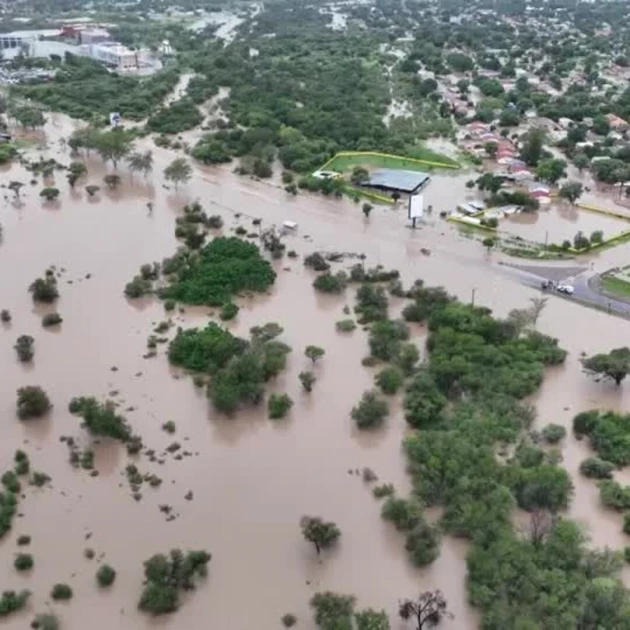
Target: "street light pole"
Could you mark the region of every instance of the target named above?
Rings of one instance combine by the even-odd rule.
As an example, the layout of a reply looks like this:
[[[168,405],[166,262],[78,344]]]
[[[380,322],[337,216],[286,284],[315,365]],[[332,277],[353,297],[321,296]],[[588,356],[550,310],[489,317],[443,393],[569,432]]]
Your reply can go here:
[[[471,303],[471,307],[474,307],[475,301],[475,296],[477,288],[473,286],[472,290]]]

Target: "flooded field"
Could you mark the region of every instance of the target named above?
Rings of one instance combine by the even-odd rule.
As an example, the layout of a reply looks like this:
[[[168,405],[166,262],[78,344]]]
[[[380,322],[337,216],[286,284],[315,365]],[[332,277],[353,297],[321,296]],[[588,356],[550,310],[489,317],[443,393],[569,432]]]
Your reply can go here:
[[[428,569],[416,570],[407,563],[403,538],[379,518],[380,505],[356,471],[367,465],[402,494],[410,489],[400,445],[406,429],[398,398],[384,429],[366,436],[355,431],[349,412],[364,390],[371,387],[374,371],[360,365],[367,352],[366,333],[359,329],[347,337],[336,332],[334,325],[354,296],[323,297],[312,290],[312,276],[299,259],[275,262],[278,278],[270,295],[238,301],[242,311],[228,328],[244,336],[251,326],[275,320],[284,327],[283,339],[293,348],[288,367],[271,389],[288,393],[296,403],[286,421],[269,422],[265,408],[241,413],[234,420],[217,416],[190,378],[170,368],[162,347],[155,358],[145,359],[147,336],[167,315],[158,300],[127,301],[122,290],[144,262],[158,261],[175,251],[174,220],[184,204],[197,198],[208,213],[224,216],[224,235],[239,224],[249,227],[252,218],[260,218],[264,227],[290,219],[300,225],[286,243],[301,256],[316,250],[365,253],[368,263],[399,269],[406,285],[417,278],[444,286],[464,300],[472,298],[502,314],[521,306],[538,293],[519,284],[478,242],[464,238],[437,215],[463,198],[467,175],[434,175],[424,197],[435,208],[425,227],[416,231],[406,228],[406,208],[375,208],[368,221],[354,203],[304,195],[290,197],[276,185],[236,177],[226,168],[197,168],[193,180],[178,193],[164,188],[160,173],[174,156],[144,140],[155,156],[155,175],[147,182],[122,171],[124,185],[90,200],[80,185],[74,193],[67,187],[63,173],[56,175],[61,199],[49,205],[39,198],[40,185],[24,187],[20,205],[7,193],[0,201],[0,222],[4,227],[0,253],[0,308],[10,308],[14,321],[0,328],[0,402],[3,419],[0,454],[6,469],[17,447],[28,451],[33,467],[52,476],[51,488],[27,488],[11,533],[2,542],[0,571],[3,588],[29,588],[33,594],[27,611],[9,618],[6,628],[23,628],[50,605],[49,591],[55,582],[68,582],[76,594],[71,602],[52,606],[67,630],[122,628],[246,628],[254,610],[261,630],[278,629],[283,613],[296,613],[300,628],[314,630],[307,602],[315,592],[328,589],[357,595],[359,607],[386,608],[397,630],[396,601],[430,588],[443,589],[455,618],[442,627],[460,630],[477,627],[477,616],[465,600],[465,542],[445,537],[440,556]],[[627,410],[630,400],[628,390],[590,381],[582,374],[578,355],[625,345],[630,324],[565,300],[551,299],[539,322],[540,331],[556,336],[570,352],[566,365],[551,372],[535,399],[539,426],[555,421],[568,427],[575,412],[596,406]],[[58,438],[72,434],[82,446],[91,442],[67,408],[70,398],[77,395],[113,396],[147,446],[160,454],[175,439],[193,455],[179,460],[168,453],[162,466],[140,455],[137,467],[163,477],[161,488],[144,488],[142,501],[134,502],[123,471],[131,459],[119,445],[105,442],[95,445],[96,478],[68,464],[68,450]],[[174,548],[210,550],[209,576],[174,615],[155,621],[137,610],[144,561],[153,554]],[[601,510],[595,484],[580,478],[576,471],[588,448],[569,435],[562,446],[564,462],[574,477],[576,492],[570,513],[584,523],[594,544],[622,548],[621,517]],[[34,306],[27,286],[53,264],[60,271],[57,309],[64,319],[58,332],[41,328],[41,309]],[[298,523],[302,514],[316,514],[336,522],[343,533],[339,547],[319,558],[301,536]],[[39,384],[50,394],[54,410],[44,421],[19,422],[15,415],[15,389],[27,384]],[[307,367],[303,351],[307,344],[322,346],[327,354],[315,368],[318,379],[312,395],[302,394],[297,374]],[[11,567],[19,534],[31,534],[35,568],[30,574],[19,574]],[[48,154],[67,164],[71,158],[57,149],[59,137],[70,135],[70,122],[54,115],[48,129]],[[35,337],[35,357],[32,367],[18,363],[12,346],[21,333]],[[97,590],[94,575],[101,557],[118,571],[117,581],[108,593]],[[189,308],[173,316],[176,326],[199,326],[210,320],[211,308]],[[29,181],[32,175],[15,166],[2,172],[2,182]],[[89,159],[89,183],[100,183],[107,171],[97,159]],[[167,420],[175,421],[177,432],[171,437],[159,428]],[[168,523],[158,506],[171,505],[176,519]],[[603,269],[609,266],[606,251],[594,262]],[[86,546],[97,552],[94,561],[83,556]],[[413,338],[422,345],[423,328],[417,327]]]
[[[542,243],[546,242],[560,245],[565,240],[573,242],[574,236],[580,231],[589,238],[594,231],[602,230],[605,239],[630,229],[630,221],[626,221],[613,217],[597,213],[564,203],[553,203],[548,206],[541,206],[540,210],[536,212],[511,215],[502,220],[500,224],[500,230],[527,240]]]

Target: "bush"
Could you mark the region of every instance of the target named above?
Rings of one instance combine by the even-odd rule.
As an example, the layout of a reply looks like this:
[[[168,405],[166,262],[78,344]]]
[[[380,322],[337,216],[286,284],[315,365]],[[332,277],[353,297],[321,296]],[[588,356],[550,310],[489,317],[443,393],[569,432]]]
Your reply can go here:
[[[287,628],[293,627],[297,622],[297,617],[290,613],[288,613],[282,616],[281,620],[282,624]]]
[[[303,389],[307,392],[311,392],[314,384],[316,382],[316,378],[314,374],[310,371],[304,371],[299,374],[299,379],[302,385]]]
[[[304,265],[313,269],[318,272],[322,272],[330,270],[330,264],[326,260],[324,256],[319,252],[313,252],[304,258]]]
[[[14,561],[14,566],[17,571],[26,571],[32,569],[34,565],[34,561],[32,555],[24,553],[18,553]]]
[[[410,560],[414,565],[419,567],[428,565],[436,559],[439,554],[440,539],[436,528],[430,525],[421,519],[408,534],[405,546]]]
[[[372,491],[374,498],[381,498],[393,495],[395,490],[393,484],[380,484],[382,485],[375,486]]]
[[[390,495],[383,505],[381,512],[381,517],[385,520],[392,522],[399,531],[410,531],[417,525],[422,517],[421,507],[414,501],[397,498]]]
[[[556,444],[566,436],[566,431],[565,427],[557,424],[550,423],[543,428],[541,432],[543,439],[548,442],[552,444]]]
[[[335,274],[328,272],[322,274],[317,277],[313,283],[313,287],[318,291],[325,293],[340,293],[344,291],[347,285],[347,273],[340,271]]]
[[[59,620],[54,614],[48,613],[38,614],[35,618],[31,625],[31,627],[37,630],[59,630],[60,626]]]
[[[276,275],[267,260],[263,259],[257,246],[234,237],[218,237],[202,248],[197,255],[184,259],[173,283],[160,292],[161,297],[189,304],[220,306],[230,301],[232,297],[246,291],[265,292],[275,281]]]
[[[96,578],[99,586],[103,587],[107,587],[111,585],[114,581],[116,577],[116,571],[110,566],[106,564],[100,566],[96,573]]]
[[[60,324],[63,320],[61,316],[57,313],[49,313],[44,315],[42,319],[42,327],[49,327],[54,326]]]
[[[379,286],[374,286],[370,284],[362,284],[359,288],[356,295],[357,305],[354,310],[358,315],[358,321],[362,324],[386,319],[388,311],[388,299],[384,288]]]
[[[596,457],[589,457],[580,464],[580,473],[587,477],[598,479],[612,479],[612,474],[615,468],[614,464]]]
[[[50,410],[52,406],[46,393],[40,386],[25,386],[17,390],[17,414],[20,419],[26,419],[40,417],[44,415]]]
[[[55,301],[59,296],[56,280],[53,275],[48,275],[44,278],[38,278],[29,286],[29,290],[32,294],[33,300],[38,302],[51,303]]]
[[[389,412],[389,408],[386,401],[379,399],[375,391],[365,391],[359,404],[352,409],[351,415],[360,429],[367,429],[376,428],[382,425]]]
[[[4,591],[0,600],[0,617],[6,616],[23,608],[26,604],[30,596],[30,592],[26,590],[23,590],[18,593],[14,591]]]
[[[70,586],[66,584],[62,583],[58,583],[53,586],[51,593],[52,599],[57,600],[68,600],[72,598],[73,592]]]
[[[116,413],[116,407],[114,403],[109,400],[102,404],[93,397],[75,397],[70,401],[69,410],[72,414],[81,416],[85,427],[93,436],[106,436],[124,442],[130,441],[132,438],[131,430],[124,417]]]
[[[204,551],[190,551],[185,554],[176,549],[171,551],[169,557],[162,554],[156,554],[144,563],[144,570],[146,581],[138,605],[139,609],[156,615],[174,612],[179,607],[179,590],[190,590],[194,588],[194,580],[195,576],[206,577],[207,567],[212,555]]]
[[[268,402],[268,414],[271,419],[279,419],[284,418],[293,405],[293,402],[287,394],[280,394],[272,393]]]
[[[351,319],[345,319],[336,322],[336,327],[337,331],[342,332],[351,332],[355,330],[356,326],[355,322]]]
[[[231,320],[235,318],[239,311],[239,307],[235,304],[230,301],[222,306],[220,311],[219,316],[222,321],[226,321]]]
[[[210,215],[207,220],[206,224],[208,228],[217,230],[222,228],[224,223],[222,217],[219,215]]]
[[[34,355],[34,339],[29,335],[21,335],[17,340],[14,348],[18,356],[18,359],[22,362],[27,362],[31,361]]]
[[[17,539],[17,545],[20,546],[24,546],[29,545],[31,541],[31,537],[27,535],[19,535]]]
[[[6,309],[2,309],[0,312],[0,321],[4,323],[8,323],[11,322],[12,318],[11,313]]]
[[[384,369],[376,375],[375,382],[384,394],[392,395],[396,394],[402,385],[404,380],[404,378],[400,370],[394,367],[389,367]]]
[[[161,107],[151,115],[147,122],[147,128],[151,131],[163,134],[177,134],[195,127],[199,125],[203,122],[203,117],[193,102],[187,98],[182,98],[165,107]]]
[[[151,281],[140,276],[134,276],[133,280],[125,285],[124,294],[131,299],[136,299],[144,296],[151,292],[153,287]]]
[[[409,336],[409,332],[408,328],[404,322],[386,319],[374,322],[370,330],[369,339],[369,344],[371,356],[382,361],[395,361],[400,356],[402,343],[401,342],[407,340]]]

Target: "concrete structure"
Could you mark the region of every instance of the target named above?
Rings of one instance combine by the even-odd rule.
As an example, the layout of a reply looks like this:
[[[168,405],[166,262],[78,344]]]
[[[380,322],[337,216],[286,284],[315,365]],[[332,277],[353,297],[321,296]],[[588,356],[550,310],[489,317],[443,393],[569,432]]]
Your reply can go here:
[[[134,69],[138,68],[139,62],[137,53],[118,43],[101,43],[88,46],[87,51],[89,57],[113,68],[121,70]]]
[[[423,172],[406,170],[382,168],[372,172],[368,181],[362,184],[367,187],[389,192],[394,192],[412,194],[416,193],[430,180],[429,175]]]
[[[2,50],[18,48],[22,48],[26,49],[36,41],[43,37],[52,36],[56,36],[60,34],[60,30],[47,29],[49,30],[28,30],[5,33],[0,34],[0,49]]]
[[[102,29],[88,29],[84,30],[79,30],[78,37],[79,43],[88,45],[106,42],[110,40],[110,34],[106,30]]]

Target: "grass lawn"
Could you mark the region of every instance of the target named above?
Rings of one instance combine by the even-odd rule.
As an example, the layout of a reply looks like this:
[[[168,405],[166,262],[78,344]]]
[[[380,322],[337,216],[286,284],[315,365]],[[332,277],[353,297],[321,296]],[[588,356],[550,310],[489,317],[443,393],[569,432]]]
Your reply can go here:
[[[601,285],[602,289],[612,294],[615,294],[625,298],[630,298],[630,282],[608,275],[601,277]]]
[[[356,166],[387,168],[394,168],[426,172],[431,170],[431,165],[413,160],[423,160],[451,165],[452,166],[458,166],[457,162],[445,156],[438,154],[427,149],[423,149],[416,152],[412,159],[404,157],[381,155],[373,153],[354,155],[338,155],[330,162],[326,166],[326,170],[332,170],[343,173],[351,170]]]

